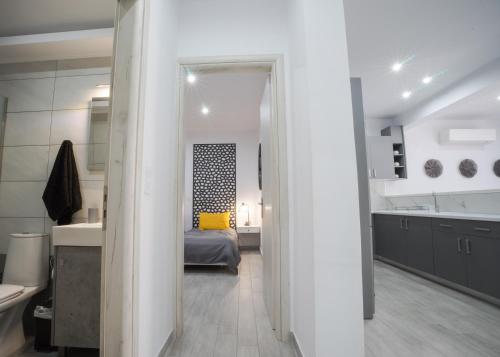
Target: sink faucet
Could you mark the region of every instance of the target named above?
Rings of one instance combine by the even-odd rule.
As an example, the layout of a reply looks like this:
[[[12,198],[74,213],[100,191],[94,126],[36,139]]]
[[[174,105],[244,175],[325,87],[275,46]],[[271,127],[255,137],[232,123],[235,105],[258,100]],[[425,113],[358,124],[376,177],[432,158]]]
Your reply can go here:
[[[440,211],[438,203],[437,196],[436,192],[432,192],[433,197],[434,201],[435,212],[439,213]]]

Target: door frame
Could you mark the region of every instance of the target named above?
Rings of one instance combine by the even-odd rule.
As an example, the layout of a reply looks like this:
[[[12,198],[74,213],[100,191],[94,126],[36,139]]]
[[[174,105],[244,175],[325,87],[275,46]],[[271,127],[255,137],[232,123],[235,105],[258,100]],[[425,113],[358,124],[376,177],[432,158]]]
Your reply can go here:
[[[275,332],[278,339],[285,341],[289,339],[290,329],[289,283],[290,279],[289,268],[288,179],[287,154],[287,138],[285,108],[284,64],[282,55],[258,55],[250,56],[189,57],[179,59],[177,68],[178,78],[178,146],[177,179],[177,198],[176,277],[176,330],[177,336],[182,335],[183,329],[184,258],[184,191],[185,149],[183,115],[183,107],[185,87],[184,74],[186,68],[197,67],[204,70],[224,70],[236,68],[255,68],[260,67],[269,69],[271,80],[272,106],[271,127],[273,174],[273,252],[273,309],[272,324],[276,327]]]

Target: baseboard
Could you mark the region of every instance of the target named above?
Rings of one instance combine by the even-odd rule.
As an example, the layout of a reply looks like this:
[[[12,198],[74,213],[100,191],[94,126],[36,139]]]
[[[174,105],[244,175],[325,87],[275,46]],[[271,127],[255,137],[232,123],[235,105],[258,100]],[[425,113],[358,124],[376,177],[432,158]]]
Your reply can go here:
[[[296,357],[304,357],[301,350],[295,335],[293,332],[290,332],[290,341]]]
[[[158,357],[167,357],[170,350],[173,345],[173,343],[175,340],[176,333],[174,329],[170,334],[165,343],[161,349],[158,355]]]

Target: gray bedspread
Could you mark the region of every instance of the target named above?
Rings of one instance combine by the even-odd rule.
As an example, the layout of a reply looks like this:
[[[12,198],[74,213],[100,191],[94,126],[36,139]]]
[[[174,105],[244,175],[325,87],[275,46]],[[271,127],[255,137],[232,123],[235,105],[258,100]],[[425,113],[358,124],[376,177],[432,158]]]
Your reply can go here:
[[[237,268],[241,260],[238,243],[237,234],[234,229],[218,230],[209,230],[201,231],[197,229],[193,229],[184,233],[184,252],[185,264],[222,264],[227,265],[232,272],[237,272]]]

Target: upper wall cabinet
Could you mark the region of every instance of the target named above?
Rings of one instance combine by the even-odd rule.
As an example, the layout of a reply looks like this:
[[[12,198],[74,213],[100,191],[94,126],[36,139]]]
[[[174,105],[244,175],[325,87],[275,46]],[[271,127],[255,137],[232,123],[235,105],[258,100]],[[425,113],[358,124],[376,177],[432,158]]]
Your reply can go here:
[[[403,130],[401,126],[391,126],[381,130],[381,136],[367,137],[367,144],[369,177],[373,179],[407,179],[406,156],[404,141]]]
[[[389,137],[377,136],[375,137],[367,137],[367,147],[368,163],[369,177],[373,179],[394,179],[394,164],[392,159],[393,151],[392,141]]]

